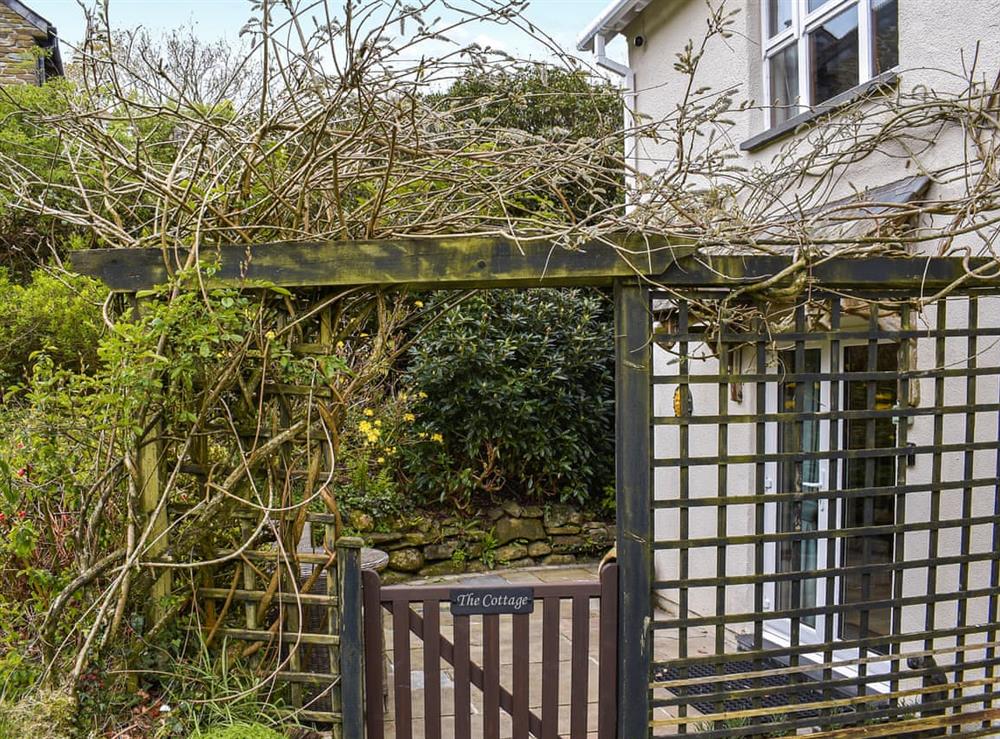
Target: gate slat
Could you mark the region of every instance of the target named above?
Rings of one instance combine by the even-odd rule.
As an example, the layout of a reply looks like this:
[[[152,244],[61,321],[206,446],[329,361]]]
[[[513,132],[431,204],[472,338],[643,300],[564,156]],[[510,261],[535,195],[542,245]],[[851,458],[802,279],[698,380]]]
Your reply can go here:
[[[616,731],[617,691],[617,662],[618,564],[610,564],[600,571],[600,616],[598,718],[598,739],[615,739]]]
[[[423,602],[424,647],[423,648],[424,662],[423,667],[424,675],[425,739],[441,739],[441,686],[440,663],[440,603],[436,600],[428,600]]]
[[[412,739],[412,717],[411,696],[409,607],[407,602],[397,600],[392,602],[393,624],[393,648],[395,715],[394,736],[398,739]]]
[[[512,685],[513,705],[513,739],[529,739],[529,652],[531,648],[529,632],[529,616],[525,614],[513,616],[512,643],[513,655],[512,659],[513,679]]]
[[[575,595],[572,601],[571,694],[570,735],[571,739],[587,739],[589,663],[589,596]]]
[[[499,650],[499,615],[484,615],[483,620],[483,690],[484,698],[483,717],[484,739],[499,739],[499,713],[500,709],[499,680],[500,655]]]
[[[382,609],[380,599],[380,578],[377,572],[366,570],[362,571],[363,589],[365,655],[366,723],[367,739],[384,739],[385,734],[383,708],[384,675],[383,670],[384,648],[384,638],[382,626]]]
[[[455,616],[453,621],[454,637],[453,651],[454,657],[454,663],[455,735],[456,739],[471,739],[471,693],[470,670],[470,624],[468,616]]]
[[[546,597],[543,602],[542,671],[542,702],[541,715],[543,731],[541,739],[558,739],[559,703],[559,628],[561,599],[557,597]]]

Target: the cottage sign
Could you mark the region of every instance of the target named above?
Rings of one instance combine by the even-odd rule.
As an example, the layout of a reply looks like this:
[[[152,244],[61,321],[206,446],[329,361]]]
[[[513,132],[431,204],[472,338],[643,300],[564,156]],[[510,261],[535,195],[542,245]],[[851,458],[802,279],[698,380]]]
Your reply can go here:
[[[450,591],[451,611],[453,615],[531,614],[533,612],[534,600],[534,590],[529,587],[478,587],[474,588],[455,588]]]

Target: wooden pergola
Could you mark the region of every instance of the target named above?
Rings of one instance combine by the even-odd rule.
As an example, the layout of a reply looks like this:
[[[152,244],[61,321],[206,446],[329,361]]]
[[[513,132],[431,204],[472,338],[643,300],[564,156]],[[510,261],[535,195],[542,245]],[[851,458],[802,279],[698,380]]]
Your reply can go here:
[[[272,286],[294,289],[354,286],[403,287],[417,291],[460,288],[531,288],[585,286],[614,287],[616,367],[616,460],[617,542],[620,571],[619,613],[618,736],[641,737],[649,731],[651,643],[646,639],[654,578],[651,511],[652,343],[650,288],[713,289],[770,281],[781,285],[780,275],[800,266],[791,256],[703,256],[694,244],[634,236],[591,241],[571,250],[549,242],[477,237],[412,238],[376,241],[302,242],[201,248],[200,263],[214,265],[208,284],[251,289]],[[860,260],[826,259],[809,268],[809,279],[826,289],[934,291],[968,278],[969,270],[986,268],[991,261],[950,258],[893,259],[880,257]],[[133,294],[164,284],[189,260],[189,252],[151,249],[90,249],[71,254],[74,271],[100,279],[114,291]],[[362,703],[360,681],[344,687],[343,708]],[[973,280],[976,286],[998,286],[1000,278],[993,276]]]

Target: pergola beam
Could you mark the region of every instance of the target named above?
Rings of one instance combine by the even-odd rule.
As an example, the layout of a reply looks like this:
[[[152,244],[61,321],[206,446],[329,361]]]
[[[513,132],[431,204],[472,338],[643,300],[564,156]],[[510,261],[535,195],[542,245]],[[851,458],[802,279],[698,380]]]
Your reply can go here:
[[[409,284],[422,289],[450,288],[610,286],[615,279],[663,273],[675,258],[692,253],[694,246],[672,244],[661,238],[652,239],[631,236],[608,240],[593,240],[571,250],[542,241],[518,242],[508,238],[454,237],[328,242],[292,242],[243,246],[231,245],[202,250],[200,257],[204,264],[216,264],[213,283],[240,285],[270,284],[288,288],[332,286]],[[70,256],[75,271],[100,279],[116,292],[135,292],[166,283],[188,257],[187,251],[163,251],[153,248],[82,250]]]
[[[792,256],[735,255],[711,256],[696,253],[696,247],[688,243],[670,243],[665,239],[632,236],[590,241],[573,250],[542,241],[519,242],[499,237],[452,237],[330,242],[289,242],[245,246],[231,245],[202,250],[202,265],[215,265],[211,283],[248,287],[272,285],[288,288],[329,287],[361,285],[410,285],[418,289],[521,287],[611,286],[616,280],[642,275],[654,286],[703,289],[761,282],[781,273],[793,264]],[[967,286],[1000,286],[1000,276],[993,260],[931,257],[893,258],[822,258],[809,267],[810,281],[823,288],[853,290],[935,290],[952,284],[973,269],[983,268],[987,275],[968,279]],[[165,284],[187,259],[187,251],[163,251],[153,248],[81,250],[70,255],[75,271],[100,279],[114,291],[136,292]]]

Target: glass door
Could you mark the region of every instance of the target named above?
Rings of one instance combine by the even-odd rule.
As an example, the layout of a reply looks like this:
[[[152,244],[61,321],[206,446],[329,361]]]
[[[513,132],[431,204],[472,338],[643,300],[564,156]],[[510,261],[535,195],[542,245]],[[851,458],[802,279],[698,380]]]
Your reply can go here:
[[[856,569],[842,577],[840,589],[841,602],[859,607],[846,610],[840,622],[839,637],[845,639],[861,639],[889,635],[891,627],[891,608],[866,608],[867,603],[889,600],[892,596],[892,570],[885,565],[892,565],[894,554],[894,534],[866,534],[843,538],[841,559],[844,567]],[[865,529],[893,525],[895,521],[896,458],[891,451],[883,455],[846,459],[844,466],[842,488],[846,494],[841,507],[841,526],[845,529]],[[893,449],[897,444],[897,428],[892,417],[882,416],[875,418],[848,418],[844,424],[844,445],[847,450]],[[849,411],[887,411],[896,406],[898,389],[896,377],[874,380],[849,380],[845,382],[845,409]],[[880,344],[876,346],[849,346],[844,348],[844,368],[846,373],[876,372],[895,372],[898,368],[898,344]],[[871,648],[877,653],[886,649]]]
[[[769,589],[771,606],[777,617],[767,622],[770,629],[792,642],[806,643],[820,641],[825,617],[819,610],[825,602],[825,589],[818,578],[806,574],[826,567],[826,546],[820,532],[827,529],[827,501],[818,495],[826,489],[826,464],[818,457],[828,446],[828,422],[821,422],[815,415],[827,407],[828,385],[807,377],[821,372],[825,352],[818,348],[782,351],[778,355],[778,370],[785,378],[777,382],[777,449],[779,461],[771,466],[770,489],[777,494],[777,502],[770,506],[772,521],[770,527],[779,537],[771,549],[768,571],[792,577],[778,577]]]

